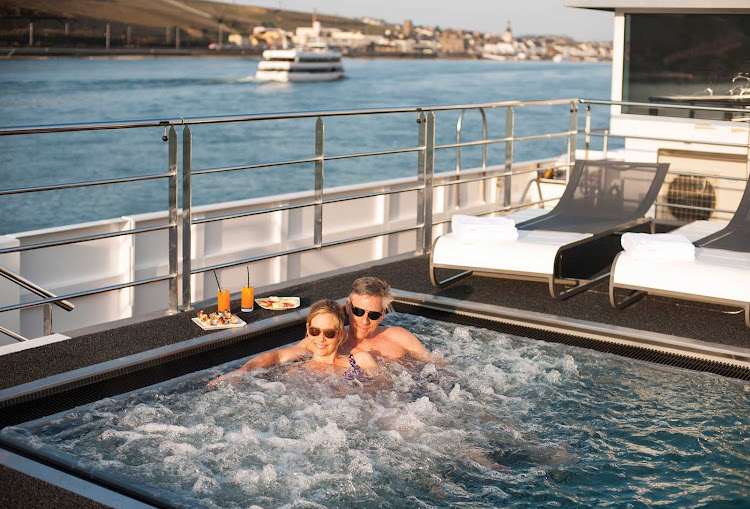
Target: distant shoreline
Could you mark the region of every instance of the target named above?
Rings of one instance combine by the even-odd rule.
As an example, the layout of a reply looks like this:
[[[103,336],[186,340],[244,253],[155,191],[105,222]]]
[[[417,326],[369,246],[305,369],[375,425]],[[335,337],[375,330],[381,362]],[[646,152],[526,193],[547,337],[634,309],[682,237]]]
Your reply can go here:
[[[225,50],[195,49],[143,48],[108,49],[98,48],[29,47],[0,47],[0,60],[19,59],[78,58],[126,59],[149,58],[262,58],[262,50],[247,49]],[[343,54],[344,58],[363,59],[380,59],[451,60],[480,60],[482,56],[471,54],[428,55],[415,53],[387,53],[361,53]],[[551,59],[544,59],[538,61],[551,61]],[[509,59],[506,61],[525,61]],[[573,60],[577,62],[585,61]]]

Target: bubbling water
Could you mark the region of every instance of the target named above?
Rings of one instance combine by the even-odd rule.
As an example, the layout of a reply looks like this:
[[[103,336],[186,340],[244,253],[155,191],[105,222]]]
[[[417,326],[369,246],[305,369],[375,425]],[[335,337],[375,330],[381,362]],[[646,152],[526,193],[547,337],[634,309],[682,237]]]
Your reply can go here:
[[[206,390],[206,381],[241,364],[241,360],[190,377],[88,405],[49,421],[3,430],[5,436],[76,457],[81,467],[131,480],[170,494],[170,503],[180,506],[231,507],[478,507],[519,506],[577,507],[605,503],[621,506],[674,502],[692,506],[710,501],[748,501],[750,484],[745,472],[748,386],[714,376],[660,367],[586,351],[408,315],[392,314],[386,320],[413,332],[441,359],[435,364],[385,363],[382,378],[359,386],[339,377],[321,377],[287,366],[247,373],[241,381]]]

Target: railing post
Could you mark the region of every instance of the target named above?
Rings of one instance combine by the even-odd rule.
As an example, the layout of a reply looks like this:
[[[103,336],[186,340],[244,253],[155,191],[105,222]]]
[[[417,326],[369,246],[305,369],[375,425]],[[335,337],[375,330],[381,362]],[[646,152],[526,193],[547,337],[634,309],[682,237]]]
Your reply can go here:
[[[429,253],[432,246],[433,201],[433,188],[435,145],[435,126],[436,120],[434,112],[430,111],[427,116],[425,130],[424,192],[423,211],[424,224],[422,245],[424,253]]]
[[[603,144],[602,148],[603,154],[603,159],[607,159],[608,143],[609,128],[605,128],[604,131]]]
[[[460,147],[461,140],[462,126],[465,109],[462,109],[460,113],[457,121],[456,130],[456,142],[458,146],[456,148],[456,170],[455,172],[457,176],[460,174],[461,166],[461,145]]]
[[[425,254],[430,252],[432,240],[433,188],[435,142],[435,114],[431,112],[425,116],[424,112],[420,112],[418,117],[419,131],[418,146],[422,148],[419,153],[418,162],[418,183],[419,187],[417,205],[417,223],[422,225],[417,234],[417,254]]]
[[[465,109],[462,109],[458,118],[456,128],[456,144],[458,145],[456,148],[456,160],[455,179],[456,181],[460,180],[461,162],[461,149],[460,142],[461,144],[462,125],[465,112]],[[461,202],[460,184],[453,186],[456,197],[456,208],[460,210]]]
[[[566,173],[566,181],[571,169],[575,162],[576,156],[578,120],[578,106],[576,101],[570,101],[570,120],[569,135],[567,151],[567,163],[568,167]]]
[[[418,161],[417,182],[419,189],[417,193],[417,203],[416,220],[418,225],[423,225],[417,230],[416,249],[416,254],[423,254],[427,252],[424,242],[425,209],[424,205],[425,199],[425,185],[426,139],[427,127],[426,118],[424,112],[420,111],[417,119],[418,127],[418,147],[420,147],[418,154]]]
[[[315,195],[314,224],[314,244],[319,250],[322,246],[323,198],[324,172],[324,149],[325,127],[322,118],[318,117],[316,124],[315,153],[316,162],[315,163]]]
[[[182,294],[183,310],[188,311],[192,309],[192,211],[192,189],[191,185],[192,167],[192,134],[189,125],[186,125],[183,130],[183,137],[182,144],[183,148],[182,171],[182,180],[183,184],[182,197],[183,220],[182,225],[183,244],[182,249]]]
[[[43,310],[44,336],[48,336],[53,334],[53,308],[51,303],[47,303],[42,306]]]
[[[479,108],[480,113],[482,117],[482,140],[485,142],[482,146],[482,169],[486,170],[487,166],[487,153],[488,147],[486,142],[487,140],[487,121],[485,112],[483,108]],[[483,202],[486,203],[487,199],[486,194],[486,180],[483,179],[481,183],[481,193]],[[486,177],[486,171],[482,172],[482,177]]]
[[[169,252],[168,256],[169,262],[169,272],[170,276],[169,283],[169,305],[167,314],[174,314],[178,312],[178,211],[177,197],[178,193],[178,180],[177,155],[178,145],[175,127],[171,126],[169,132],[169,170],[170,176],[168,180],[169,193]]]
[[[585,124],[585,159],[588,160],[589,158],[590,143],[591,139],[590,135],[591,125],[591,105],[586,103]]]
[[[505,155],[505,160],[504,171],[506,175],[503,179],[503,207],[509,207],[511,203],[511,191],[512,177],[510,174],[512,171],[514,155],[514,111],[513,107],[508,107],[506,112]]]

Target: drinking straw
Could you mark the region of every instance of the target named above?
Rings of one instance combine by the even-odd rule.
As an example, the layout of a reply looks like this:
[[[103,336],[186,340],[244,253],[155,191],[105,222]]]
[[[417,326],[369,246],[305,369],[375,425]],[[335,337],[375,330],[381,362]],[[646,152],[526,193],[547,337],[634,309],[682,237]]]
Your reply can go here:
[[[221,286],[220,284],[217,276],[215,270],[213,270],[213,273],[215,277],[217,283],[217,287],[221,290]]]
[[[247,287],[250,287],[250,276],[249,267],[246,266],[247,272]]]

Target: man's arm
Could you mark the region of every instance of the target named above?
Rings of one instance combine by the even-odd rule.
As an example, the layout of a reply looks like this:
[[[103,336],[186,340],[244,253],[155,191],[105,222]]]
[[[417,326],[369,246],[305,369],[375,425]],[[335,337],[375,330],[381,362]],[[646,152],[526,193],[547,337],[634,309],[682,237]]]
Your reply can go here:
[[[241,367],[236,370],[225,374],[209,382],[208,386],[212,387],[221,380],[236,381],[241,373],[260,368],[265,368],[294,361],[302,358],[308,353],[305,347],[307,339],[304,339],[297,344],[283,348],[265,352],[254,357],[247,362]]]
[[[418,339],[412,333],[405,329],[400,327],[388,327],[392,340],[401,345],[408,353],[412,357],[421,362],[427,363],[433,361],[432,355],[430,351],[424,347]]]

